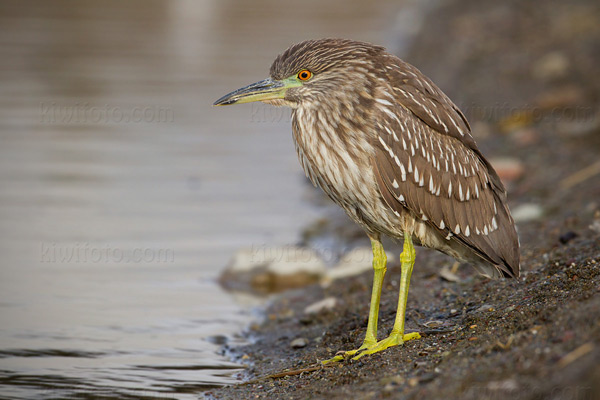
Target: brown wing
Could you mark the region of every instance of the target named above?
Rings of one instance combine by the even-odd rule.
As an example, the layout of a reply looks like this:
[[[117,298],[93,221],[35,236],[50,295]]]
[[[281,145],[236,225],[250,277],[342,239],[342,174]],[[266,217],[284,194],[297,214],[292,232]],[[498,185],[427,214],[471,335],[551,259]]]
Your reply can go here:
[[[470,248],[480,257],[498,267],[504,275],[513,276],[519,273],[518,239],[506,204],[504,189],[496,174],[476,148],[468,130],[462,134],[448,129],[455,134],[441,133],[437,129],[440,125],[432,122],[432,126],[413,111],[414,105],[405,106],[403,97],[400,106],[382,98],[377,103],[376,109],[379,116],[377,125],[378,135],[375,145],[376,149],[374,168],[382,194],[391,208],[401,213],[406,208],[420,217],[450,240],[455,240]],[[462,129],[469,129],[465,122]],[[470,140],[464,139],[467,133]]]
[[[471,134],[471,128],[465,116],[437,85],[415,67],[392,55],[387,55],[391,59],[386,68],[388,81],[392,83],[394,101],[410,111],[416,117],[440,134],[456,138],[468,148],[473,150],[483,164],[487,167],[490,181],[497,189],[505,193],[505,189],[500,179],[489,163],[480,152]]]

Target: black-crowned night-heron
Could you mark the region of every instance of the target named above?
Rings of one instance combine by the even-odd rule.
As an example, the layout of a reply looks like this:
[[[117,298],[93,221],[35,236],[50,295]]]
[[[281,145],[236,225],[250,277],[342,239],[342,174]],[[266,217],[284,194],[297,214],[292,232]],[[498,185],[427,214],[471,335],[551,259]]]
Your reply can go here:
[[[227,105],[259,101],[278,106],[292,107],[292,131],[297,152],[305,174],[366,231],[372,243],[374,278],[367,330],[362,346],[330,360],[335,361],[352,356],[358,358],[419,337],[418,333],[404,334],[404,322],[409,284],[415,258],[413,243],[436,249],[459,260],[472,263],[480,272],[493,277],[515,277],[519,275],[519,243],[513,220],[506,203],[506,191],[496,172],[477,148],[465,116],[434,83],[413,66],[375,45],[342,39],[308,40],[292,46],[276,58],[271,67],[269,78],[230,93],[216,101],[214,105]],[[397,314],[391,335],[377,342],[377,324],[381,291],[387,260],[380,240],[382,234],[404,242],[401,257],[401,279]]]

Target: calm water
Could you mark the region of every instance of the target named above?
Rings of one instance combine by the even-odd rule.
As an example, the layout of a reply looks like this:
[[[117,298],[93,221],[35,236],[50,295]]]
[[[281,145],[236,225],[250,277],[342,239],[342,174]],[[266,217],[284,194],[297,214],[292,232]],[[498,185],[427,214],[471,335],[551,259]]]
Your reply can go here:
[[[98,396],[194,399],[205,388],[234,381],[231,376],[242,367],[219,355],[218,337],[232,340],[253,319],[247,305],[241,304],[217,287],[215,278],[238,247],[295,243],[301,228],[319,214],[306,202],[307,188],[293,149],[287,112],[253,105],[214,109],[210,103],[233,88],[264,78],[274,56],[293,42],[312,37],[337,36],[360,38],[400,49],[403,43],[389,42],[412,18],[398,19],[399,5],[392,1],[358,3],[310,1],[284,3],[277,1],[143,1],[1,2],[0,9],[0,395],[4,398],[86,398]]]

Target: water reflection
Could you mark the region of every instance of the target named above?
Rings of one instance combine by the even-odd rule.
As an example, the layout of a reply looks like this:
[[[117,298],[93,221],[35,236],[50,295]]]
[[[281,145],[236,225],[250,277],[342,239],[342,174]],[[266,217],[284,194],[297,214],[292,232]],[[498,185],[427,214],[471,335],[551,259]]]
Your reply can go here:
[[[305,2],[169,1],[4,2],[0,3],[0,225],[2,262],[0,271],[0,390],[5,398],[56,398],[89,396],[195,398],[201,389],[234,381],[231,374],[242,367],[217,354],[219,346],[208,338],[225,336],[232,340],[251,318],[213,280],[236,247],[294,243],[303,224],[319,214],[306,203],[305,183],[293,149],[287,116],[251,107],[218,110],[209,106],[220,94],[266,76],[271,58],[291,43],[310,37],[346,36],[384,43],[382,24],[393,25],[394,2]]]

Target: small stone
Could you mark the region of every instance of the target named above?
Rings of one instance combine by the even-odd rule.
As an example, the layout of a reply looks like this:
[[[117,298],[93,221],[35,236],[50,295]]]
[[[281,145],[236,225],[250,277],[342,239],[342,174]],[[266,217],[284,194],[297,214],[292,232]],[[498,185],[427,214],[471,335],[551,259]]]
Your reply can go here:
[[[327,310],[332,310],[338,303],[337,298],[333,297],[328,297],[308,306],[304,310],[304,314],[317,314]]]
[[[559,240],[561,244],[566,244],[577,237],[578,237],[578,234],[575,232],[571,231],[567,231],[559,236]]]
[[[494,309],[491,305],[485,304],[481,306],[476,310],[474,311],[478,312],[486,312],[493,311]]]
[[[566,75],[568,72],[570,64],[569,58],[563,53],[558,51],[551,52],[543,56],[533,65],[532,72],[534,78],[544,81],[556,79],[560,78]]]
[[[600,233],[600,219],[594,219],[590,225],[589,228],[595,232]]]
[[[523,146],[534,145],[540,142],[541,138],[540,132],[536,129],[532,127],[528,127],[515,130],[510,133],[510,139],[519,146]]]
[[[490,159],[490,163],[492,164],[498,175],[504,183],[509,183],[517,180],[522,177],[525,171],[525,168],[522,162],[518,159],[505,157],[506,158],[494,158]]]
[[[384,392],[391,392],[395,390],[396,390],[396,385],[394,385],[390,383],[389,383],[385,385],[383,389]]]
[[[434,329],[443,326],[444,322],[445,321],[437,320],[431,320],[433,321],[429,321],[423,324],[425,326],[428,328]]]
[[[446,264],[438,273],[441,278],[449,282],[460,282],[460,277],[453,272],[451,270]]]
[[[508,307],[504,310],[507,313],[514,311],[516,308],[517,307],[513,305]]]
[[[207,339],[207,341],[213,344],[219,345],[222,346],[227,344],[229,340],[228,339],[226,336],[222,335],[212,335],[214,336],[209,336]]]
[[[513,218],[517,223],[531,221],[539,219],[543,215],[543,211],[542,207],[538,204],[532,203],[525,203],[516,207],[512,210],[512,214]]]
[[[291,347],[297,349],[306,347],[308,343],[308,340],[305,338],[296,338],[298,339],[294,339],[290,344]]]

